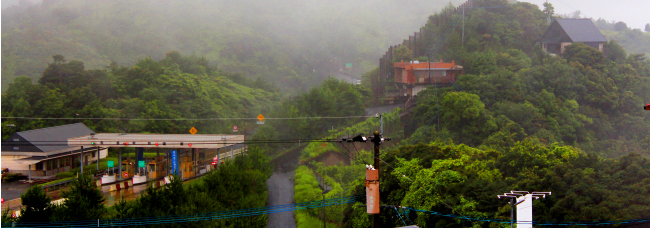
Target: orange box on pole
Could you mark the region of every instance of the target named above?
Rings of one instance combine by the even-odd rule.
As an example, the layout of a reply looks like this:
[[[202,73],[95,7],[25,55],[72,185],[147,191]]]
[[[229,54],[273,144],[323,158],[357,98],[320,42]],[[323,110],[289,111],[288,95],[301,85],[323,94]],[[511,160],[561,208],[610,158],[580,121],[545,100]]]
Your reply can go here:
[[[366,178],[365,182],[366,190],[367,214],[378,214],[380,210],[379,186],[378,175],[378,170],[367,170],[366,174]]]

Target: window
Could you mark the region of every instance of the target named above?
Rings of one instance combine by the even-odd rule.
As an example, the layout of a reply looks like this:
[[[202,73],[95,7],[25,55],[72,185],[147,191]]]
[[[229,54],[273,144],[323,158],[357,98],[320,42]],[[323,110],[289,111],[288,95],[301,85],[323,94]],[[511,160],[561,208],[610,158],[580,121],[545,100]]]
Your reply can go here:
[[[13,147],[13,150],[19,150],[19,147]]]
[[[19,141],[19,138],[13,138],[13,141]]]
[[[93,152],[92,154],[92,158],[95,158],[96,156],[96,152]]]

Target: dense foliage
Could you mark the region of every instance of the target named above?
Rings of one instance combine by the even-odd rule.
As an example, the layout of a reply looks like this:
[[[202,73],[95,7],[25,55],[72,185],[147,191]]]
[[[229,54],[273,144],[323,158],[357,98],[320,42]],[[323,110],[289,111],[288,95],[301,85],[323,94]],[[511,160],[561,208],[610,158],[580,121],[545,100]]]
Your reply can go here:
[[[395,165],[395,169],[387,167],[380,170],[382,195],[382,205],[398,205],[447,214],[509,220],[510,210],[506,200],[497,199],[496,195],[513,190],[544,191],[552,191],[552,195],[545,198],[534,201],[535,221],[563,222],[574,221],[615,221],[645,218],[650,214],[650,202],[646,196],[650,193],[650,174],[646,171],[650,166],[650,160],[637,154],[629,154],[616,159],[603,159],[596,156],[587,154],[573,147],[554,144],[549,146],[530,140],[524,140],[504,150],[486,149],[482,150],[452,143],[404,144],[397,148],[386,152],[382,157],[387,162]],[[496,223],[481,222],[450,218],[422,213],[412,213],[409,218],[421,227],[455,226],[460,227],[495,227]],[[358,227],[354,221],[362,221],[367,215],[358,212],[366,209],[351,207],[354,212],[346,213],[349,227]],[[389,210],[384,210],[382,218],[385,224],[400,225],[401,221]],[[362,183],[358,182],[355,194],[362,194],[364,190]]]
[[[247,156],[238,156],[234,161],[220,164],[218,169],[210,172],[203,177],[195,184],[184,187],[180,178],[172,178],[172,182],[159,189],[148,188],[143,196],[132,202],[122,202],[114,206],[107,217],[112,218],[130,218],[181,215],[262,207],[266,206],[268,194],[266,188],[266,180],[271,174],[271,168],[267,157],[260,149],[252,148]],[[164,224],[163,227],[260,227],[266,225],[268,218],[264,215],[250,217],[202,221],[200,222]]]
[[[437,53],[437,58],[448,60],[452,59],[464,66],[464,72],[453,87],[436,90],[430,89],[418,94],[418,106],[414,111],[412,126],[429,126],[419,130],[432,133],[430,139],[445,139],[450,136],[454,141],[474,146],[509,146],[530,136],[546,143],[558,142],[563,145],[573,145],[589,152],[593,152],[606,157],[614,157],[632,152],[649,155],[650,136],[650,117],[641,107],[650,96],[650,61],[639,55],[630,55],[614,40],[605,43],[606,54],[580,43],[568,46],[563,56],[551,56],[544,53],[536,42],[547,27],[545,14],[532,4],[521,2],[504,6],[505,1],[487,0],[475,2],[483,7],[500,6],[495,8],[473,9],[466,13],[465,31],[465,42],[461,45],[458,26],[451,34],[446,46]],[[431,37],[438,37],[449,22],[443,20],[438,27],[431,19],[425,27],[432,31],[425,34]]]
[[[265,124],[260,126],[252,140],[286,140],[290,139],[295,140],[313,140],[328,135],[330,130],[334,128],[339,128],[353,124],[361,120],[365,110],[365,105],[369,100],[369,90],[365,87],[344,82],[332,78],[328,78],[320,85],[311,89],[307,92],[283,101],[277,108],[271,110],[267,116],[272,117],[282,117],[277,119],[272,119],[265,121]],[[269,144],[270,151],[275,151],[279,148],[294,145]]]
[[[464,73],[452,87],[424,90],[417,95],[417,107],[412,110],[408,129],[418,129],[398,145],[382,152],[381,158],[392,166],[380,168],[382,205],[396,205],[454,215],[509,220],[510,210],[507,201],[497,199],[496,195],[513,190],[552,191],[552,196],[534,201],[535,221],[563,222],[615,221],[646,218],[650,211],[648,196],[650,177],[646,170],[650,167],[650,116],[641,107],[650,95],[650,62],[641,55],[628,55],[620,43],[612,40],[605,44],[606,52],[602,53],[581,43],[570,45],[562,56],[551,56],[544,53],[536,42],[547,27],[545,14],[532,4],[522,2],[511,4],[497,0],[474,1],[479,7],[466,11],[465,42],[461,43],[459,26],[452,30],[446,44],[433,58],[452,60],[464,66]],[[408,217],[420,227],[497,227],[510,225],[466,220],[413,212]],[[345,227],[366,227],[372,224],[372,219],[359,204],[347,207]],[[434,14],[425,27],[429,41],[441,37],[457,15],[438,21]],[[394,211],[383,210],[381,216],[383,224],[389,226],[404,225]],[[349,194],[363,194],[365,190],[362,181],[356,181]],[[452,15],[451,8],[437,15]]]
[[[176,52],[169,52],[163,60],[157,61],[147,58],[128,68],[113,64],[104,70],[86,70],[82,62],[74,60],[68,61],[61,55],[53,56],[54,62],[49,64],[37,84],[33,84],[28,77],[19,77],[2,96],[2,117],[26,117],[69,118],[57,120],[35,119],[3,119],[3,139],[14,132],[79,122],[73,118],[97,118],[92,120],[86,119],[82,122],[97,132],[118,132],[124,129],[128,132],[174,133],[186,133],[193,125],[202,133],[225,133],[232,129],[232,125],[239,124],[243,129],[246,123],[232,120],[195,120],[197,119],[247,117],[253,117],[279,103],[278,94],[272,86],[262,81],[253,81],[234,74],[223,72],[208,65],[205,59],[193,56],[185,57]],[[15,124],[14,128],[4,126],[9,124]],[[175,121],[170,119],[189,119]],[[166,119],[157,121],[148,119]]]

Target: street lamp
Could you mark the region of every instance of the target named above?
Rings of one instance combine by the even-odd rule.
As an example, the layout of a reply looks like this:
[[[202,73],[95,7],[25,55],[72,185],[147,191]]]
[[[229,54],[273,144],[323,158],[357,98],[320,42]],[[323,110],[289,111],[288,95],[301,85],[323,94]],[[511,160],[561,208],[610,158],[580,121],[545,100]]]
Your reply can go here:
[[[506,198],[511,198],[511,202],[508,203],[511,205],[511,228],[514,228],[514,213],[513,208],[520,204],[525,202],[529,197],[532,201],[532,198],[539,199],[539,197],[545,198],[546,194],[551,195],[551,192],[533,192],[531,193],[527,191],[512,191],[509,193],[505,193],[502,195],[496,195],[499,199],[503,197]],[[530,208],[525,211],[521,211],[522,214],[518,211],[517,219],[519,225],[526,225],[526,227],[532,227],[532,202],[528,202],[524,208]],[[530,224],[519,224],[521,222],[528,222],[527,219],[530,219]],[[520,197],[522,197],[521,201],[517,202],[515,201]],[[525,219],[519,219],[521,218],[527,218]]]
[[[498,195],[498,197],[499,199],[503,197],[506,198],[510,198],[510,202],[509,203],[511,206],[511,228],[514,228],[514,211],[513,209],[516,204],[515,202],[517,197],[520,196],[522,196],[522,194],[515,192],[525,192],[523,191],[512,191],[509,193],[505,193],[502,195]]]

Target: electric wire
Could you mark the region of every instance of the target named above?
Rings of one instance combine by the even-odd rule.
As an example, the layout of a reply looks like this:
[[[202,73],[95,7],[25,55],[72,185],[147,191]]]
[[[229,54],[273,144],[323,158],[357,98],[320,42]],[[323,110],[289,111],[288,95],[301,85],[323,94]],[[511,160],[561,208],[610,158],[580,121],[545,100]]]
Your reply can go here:
[[[404,207],[410,211],[426,213],[439,216],[469,220],[486,222],[497,223],[506,223],[508,224],[513,222],[517,223],[518,222],[524,224],[543,225],[554,226],[552,225],[563,226],[567,226],[571,225],[580,226],[608,225],[634,224],[635,223],[645,223],[650,222],[650,218],[641,219],[637,219],[618,221],[603,221],[581,222],[560,222],[538,221],[523,221],[500,219],[484,218],[480,217],[462,216],[451,214],[445,214],[433,211],[422,210],[408,207]]]
[[[19,222],[11,224],[2,224],[2,226],[27,227],[32,227],[36,226],[41,227],[102,227],[129,226],[154,225],[159,224],[178,223],[203,221],[244,217],[299,210],[332,206],[352,203],[364,197],[363,195],[355,195],[328,199],[311,201],[299,203],[243,209],[211,212],[207,213],[177,215],[153,217],[128,218],[122,219],[89,220],[81,221],[42,222]]]

